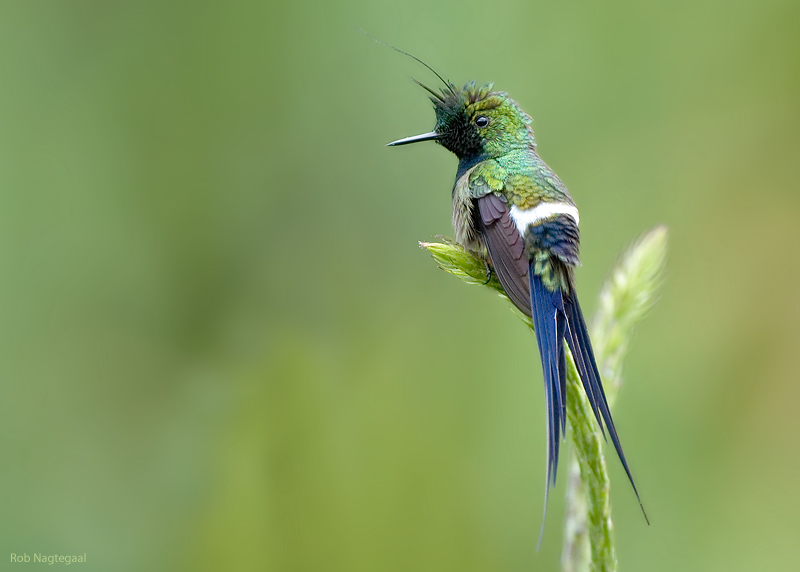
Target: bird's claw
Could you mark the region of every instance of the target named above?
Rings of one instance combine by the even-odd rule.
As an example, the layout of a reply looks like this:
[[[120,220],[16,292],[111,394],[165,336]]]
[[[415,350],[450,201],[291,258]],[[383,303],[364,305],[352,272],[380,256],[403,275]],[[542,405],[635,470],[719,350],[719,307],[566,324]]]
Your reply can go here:
[[[488,261],[484,261],[485,266],[486,278],[485,283],[484,281],[483,285],[487,285],[491,281],[493,272],[492,268]]]

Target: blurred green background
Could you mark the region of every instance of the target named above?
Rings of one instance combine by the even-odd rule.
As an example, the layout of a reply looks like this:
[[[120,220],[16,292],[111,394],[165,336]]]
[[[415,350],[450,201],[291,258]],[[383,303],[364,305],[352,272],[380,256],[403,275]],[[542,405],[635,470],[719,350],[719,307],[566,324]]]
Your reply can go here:
[[[582,267],[577,274],[586,312],[593,313],[599,286],[621,249],[640,232],[662,222],[670,228],[670,253],[663,297],[639,329],[625,368],[626,384],[616,406],[616,422],[653,525],[647,528],[617,460],[610,463],[618,557],[622,570],[800,570],[800,391],[796,357],[800,340],[800,185],[800,4],[794,1],[438,2],[123,2],[4,1],[0,11],[0,558],[8,567],[10,553],[88,554],[84,570],[467,571],[557,570],[561,546],[564,482],[553,491],[543,549],[536,554],[545,466],[544,396],[535,342],[504,302],[441,273],[415,242],[451,232],[449,196],[457,160],[434,144],[387,150],[385,142],[432,129],[432,105],[407,76],[436,83],[422,67],[355,32],[355,25],[420,56],[453,81],[493,81],[533,115],[540,153],[564,180],[582,210]]]

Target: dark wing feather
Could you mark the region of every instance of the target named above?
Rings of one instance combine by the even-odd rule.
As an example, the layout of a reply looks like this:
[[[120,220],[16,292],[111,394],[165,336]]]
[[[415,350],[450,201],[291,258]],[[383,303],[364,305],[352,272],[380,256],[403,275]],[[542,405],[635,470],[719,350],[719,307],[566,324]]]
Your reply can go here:
[[[527,315],[531,316],[530,289],[528,283],[528,260],[525,250],[524,241],[510,215],[508,206],[504,199],[494,194],[489,194],[477,199],[479,215],[477,222],[488,251],[492,266],[502,286],[514,305]]]

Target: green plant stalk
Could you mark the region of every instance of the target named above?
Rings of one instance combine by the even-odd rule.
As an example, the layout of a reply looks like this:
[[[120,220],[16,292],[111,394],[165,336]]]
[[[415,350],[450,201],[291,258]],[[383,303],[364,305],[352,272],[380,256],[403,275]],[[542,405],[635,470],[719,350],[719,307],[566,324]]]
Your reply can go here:
[[[610,511],[610,484],[603,449],[603,438],[583,389],[572,355],[567,348],[567,415],[571,429],[572,448],[567,479],[567,508],[562,566],[565,572],[615,572],[617,565],[612,535],[613,527]],[[667,232],[665,227],[656,227],[629,248],[619,261],[601,292],[599,310],[593,321],[592,337],[609,404],[613,402],[621,383],[621,365],[632,335],[633,325],[643,317],[654,301],[665,261]],[[483,284],[508,299],[495,275],[487,277],[485,264],[450,239],[440,237],[441,243],[420,242],[420,246],[428,251],[442,269],[471,284]],[[531,320],[517,311],[518,316],[533,330]]]
[[[567,416],[570,424],[572,444],[567,481],[568,485],[565,545],[562,555],[562,566],[564,570],[586,570],[612,572],[616,570],[617,564],[612,535],[613,528],[610,503],[610,484],[603,449],[603,441],[590,405],[586,397],[571,354],[567,358]]]

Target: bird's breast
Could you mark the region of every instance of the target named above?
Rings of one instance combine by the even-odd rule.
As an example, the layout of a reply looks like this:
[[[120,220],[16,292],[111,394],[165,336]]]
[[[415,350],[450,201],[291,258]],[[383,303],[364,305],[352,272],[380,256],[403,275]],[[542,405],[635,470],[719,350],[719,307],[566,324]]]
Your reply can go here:
[[[476,222],[477,211],[475,202],[477,198],[489,193],[491,189],[475,186],[472,176],[475,166],[457,177],[452,194],[452,222],[456,241],[466,249],[480,256],[485,256],[486,248]]]

